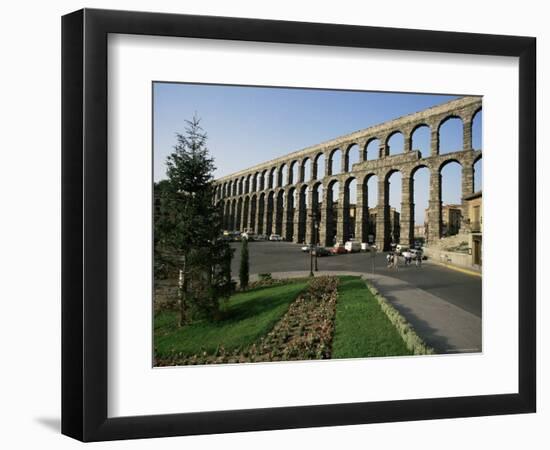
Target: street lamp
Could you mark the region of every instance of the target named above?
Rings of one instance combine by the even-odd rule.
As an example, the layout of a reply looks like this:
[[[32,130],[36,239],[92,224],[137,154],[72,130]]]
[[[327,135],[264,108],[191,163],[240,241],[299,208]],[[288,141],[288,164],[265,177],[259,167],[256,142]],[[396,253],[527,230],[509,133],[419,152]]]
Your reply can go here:
[[[318,224],[316,219],[314,219],[314,223],[315,235],[316,236],[315,240],[316,244],[315,259],[315,270],[317,273],[318,269],[318,250],[317,250],[319,246],[318,227]]]
[[[314,232],[314,236],[312,236],[310,244],[310,276],[312,277],[314,276],[313,271],[313,250],[318,247],[318,229],[317,214],[313,211],[309,216],[313,222]],[[318,262],[317,260],[318,256],[317,251],[315,251],[315,271],[318,272]]]
[[[372,270],[373,275],[375,272],[375,267],[376,251],[377,249],[376,245],[373,244],[371,247],[371,252]]]

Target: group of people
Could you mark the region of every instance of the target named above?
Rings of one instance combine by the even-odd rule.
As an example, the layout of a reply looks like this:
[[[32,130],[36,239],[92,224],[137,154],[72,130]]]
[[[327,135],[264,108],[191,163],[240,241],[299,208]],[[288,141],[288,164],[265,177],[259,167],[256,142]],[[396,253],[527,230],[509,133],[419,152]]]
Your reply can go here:
[[[422,255],[420,251],[415,252],[415,254],[406,249],[402,254],[406,266],[411,265],[414,258],[416,266],[420,268],[422,261]],[[398,255],[392,251],[388,253],[386,257],[387,261],[387,267],[391,269],[398,269]]]

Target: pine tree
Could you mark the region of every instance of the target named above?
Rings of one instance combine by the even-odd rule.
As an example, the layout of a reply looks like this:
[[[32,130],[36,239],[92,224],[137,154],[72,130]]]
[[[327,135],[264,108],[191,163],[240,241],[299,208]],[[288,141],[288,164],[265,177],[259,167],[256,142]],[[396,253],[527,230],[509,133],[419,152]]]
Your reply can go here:
[[[170,255],[171,264],[179,276],[179,287],[178,304],[180,315],[180,326],[191,321],[197,316],[213,319],[218,315],[220,299],[230,295],[232,285],[231,281],[230,264],[232,253],[228,244],[221,239],[222,229],[221,212],[218,206],[214,204],[213,175],[215,165],[206,145],[207,135],[200,125],[200,119],[194,115],[192,120],[186,120],[185,134],[177,133],[173,152],[167,158],[167,180],[159,191],[160,205],[155,224],[155,244],[166,254]]]
[[[248,243],[247,239],[243,238],[242,241],[241,254],[239,276],[240,286],[243,291],[248,287],[249,279],[249,260]]]

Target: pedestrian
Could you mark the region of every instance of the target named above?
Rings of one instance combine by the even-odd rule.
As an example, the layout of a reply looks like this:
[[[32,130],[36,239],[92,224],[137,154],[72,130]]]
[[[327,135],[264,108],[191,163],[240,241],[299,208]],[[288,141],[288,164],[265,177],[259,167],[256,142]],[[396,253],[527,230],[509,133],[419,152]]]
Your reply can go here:
[[[416,254],[416,267],[421,267],[422,259],[422,255],[420,251],[417,251]]]
[[[389,252],[386,257],[387,261],[387,267],[390,268],[391,268],[392,264],[392,254],[393,253]]]
[[[411,259],[412,261],[412,256],[409,250],[405,250],[407,251],[403,252],[403,256],[405,261],[405,265],[410,265]]]

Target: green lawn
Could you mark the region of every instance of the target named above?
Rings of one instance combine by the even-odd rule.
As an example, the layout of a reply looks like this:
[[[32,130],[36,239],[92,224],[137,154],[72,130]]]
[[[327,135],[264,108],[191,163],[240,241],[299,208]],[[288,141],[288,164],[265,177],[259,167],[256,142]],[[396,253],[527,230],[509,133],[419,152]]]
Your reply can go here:
[[[357,277],[340,277],[339,296],[336,308],[335,331],[333,341],[332,358],[348,358],[382,356],[390,356],[411,355],[400,336],[380,307],[378,303],[367,288],[364,281]]]
[[[291,303],[307,285],[307,281],[301,280],[287,284],[255,289],[244,293],[238,293],[231,297],[224,319],[213,323],[205,321],[177,328],[177,312],[161,312],[155,318],[154,329],[154,341],[156,356],[160,358],[169,357],[175,353],[182,353],[185,357],[205,351],[210,354],[215,352],[218,347],[223,346],[227,351],[252,344],[272,329],[275,324],[285,313]]]

